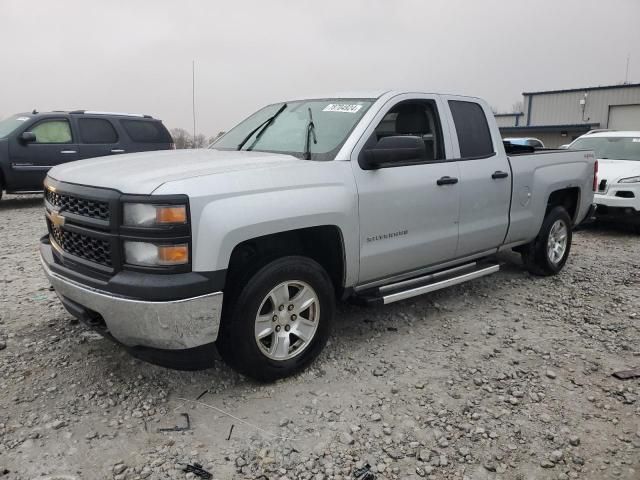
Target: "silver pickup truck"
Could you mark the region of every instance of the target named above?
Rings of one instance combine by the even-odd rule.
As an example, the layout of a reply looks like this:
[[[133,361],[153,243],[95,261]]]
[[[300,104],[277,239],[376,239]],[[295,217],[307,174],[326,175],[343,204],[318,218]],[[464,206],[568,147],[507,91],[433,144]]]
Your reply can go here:
[[[80,161],[52,168],[45,182],[45,207],[49,234],[42,239],[40,250],[45,273],[68,311],[143,358],[178,368],[196,368],[211,363],[216,349],[232,367],[256,379],[269,380],[288,375],[307,365],[325,346],[333,320],[336,298],[381,306],[490,274],[500,269],[494,255],[507,248],[521,252],[526,268],[538,275],[554,275],[562,269],[570,252],[572,229],[590,213],[598,165],[592,151],[535,150],[503,143],[489,106],[481,99],[459,96],[396,91],[301,99],[267,106],[244,120],[206,149],[141,153]]]

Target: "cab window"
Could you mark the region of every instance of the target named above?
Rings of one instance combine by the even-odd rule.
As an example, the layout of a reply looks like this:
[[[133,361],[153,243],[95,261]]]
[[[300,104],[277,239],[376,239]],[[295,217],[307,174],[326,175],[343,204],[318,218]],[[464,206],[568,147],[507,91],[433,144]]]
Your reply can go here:
[[[105,119],[93,118],[82,118],[78,120],[79,133],[82,143],[91,144],[113,144],[118,142],[118,135],[111,122]]]
[[[376,128],[374,134],[374,144],[384,137],[395,136],[415,136],[421,138],[425,145],[426,156],[425,161],[436,161],[445,159],[440,122],[435,102],[431,101],[410,102],[403,102],[393,107],[383,118]]]
[[[478,103],[465,101],[457,101],[451,100],[449,103],[455,126],[461,155],[462,159],[486,158],[495,154],[490,131],[485,114],[482,108]]]
[[[31,128],[31,132],[37,137],[34,143],[47,144],[57,144],[72,143],[72,135],[70,125],[68,121],[64,119],[56,119],[54,120],[45,120],[38,123],[35,126]]]

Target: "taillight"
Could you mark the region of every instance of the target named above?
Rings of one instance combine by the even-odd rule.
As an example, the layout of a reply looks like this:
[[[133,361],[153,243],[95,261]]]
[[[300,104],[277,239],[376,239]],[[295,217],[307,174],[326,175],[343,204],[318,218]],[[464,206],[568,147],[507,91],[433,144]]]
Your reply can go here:
[[[593,184],[593,190],[594,192],[597,191],[598,181],[598,161],[596,158],[594,165]]]

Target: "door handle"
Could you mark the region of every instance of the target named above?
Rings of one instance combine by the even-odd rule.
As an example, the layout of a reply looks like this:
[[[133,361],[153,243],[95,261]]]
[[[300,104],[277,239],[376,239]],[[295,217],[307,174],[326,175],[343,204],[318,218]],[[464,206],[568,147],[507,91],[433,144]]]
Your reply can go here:
[[[112,153],[116,154],[123,153],[126,151],[123,149],[112,149],[111,152]]]
[[[492,179],[499,179],[506,178],[510,175],[506,172],[502,171],[497,171],[492,174]]]
[[[458,183],[458,178],[446,176],[444,176],[437,180],[437,185],[439,186],[446,185],[450,185]]]
[[[63,150],[59,152],[62,154],[74,154],[78,152],[75,150]]]

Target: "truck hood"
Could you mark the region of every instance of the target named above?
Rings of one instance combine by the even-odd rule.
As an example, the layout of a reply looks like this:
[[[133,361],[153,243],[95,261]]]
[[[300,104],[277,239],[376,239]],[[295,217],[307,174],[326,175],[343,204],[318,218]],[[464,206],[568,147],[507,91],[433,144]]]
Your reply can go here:
[[[290,155],[243,151],[226,151],[207,149],[196,149],[194,150],[164,150],[95,158],[68,163],[55,167],[49,171],[49,176],[59,181],[83,185],[115,189],[123,193],[138,194],[149,194],[165,183],[197,177],[243,170],[266,169],[290,163],[305,162]]]
[[[608,183],[614,183],[623,178],[638,176],[640,175],[640,161],[619,160],[605,159],[598,159],[598,179],[601,180],[606,179]]]

